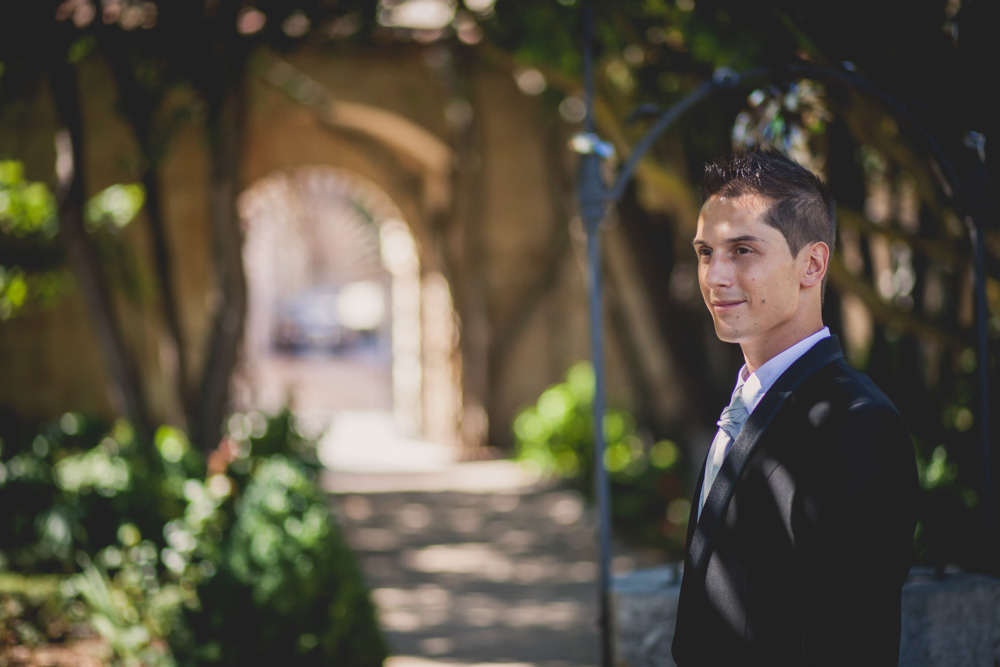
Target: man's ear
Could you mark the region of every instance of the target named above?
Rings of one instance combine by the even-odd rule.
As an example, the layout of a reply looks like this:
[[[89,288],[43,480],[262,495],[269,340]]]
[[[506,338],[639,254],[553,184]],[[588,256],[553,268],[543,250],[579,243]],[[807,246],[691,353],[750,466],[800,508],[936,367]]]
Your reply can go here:
[[[821,285],[826,275],[829,266],[830,252],[828,245],[823,242],[815,242],[803,248],[802,252],[805,252],[804,263],[804,270],[801,280],[802,287],[809,287]]]

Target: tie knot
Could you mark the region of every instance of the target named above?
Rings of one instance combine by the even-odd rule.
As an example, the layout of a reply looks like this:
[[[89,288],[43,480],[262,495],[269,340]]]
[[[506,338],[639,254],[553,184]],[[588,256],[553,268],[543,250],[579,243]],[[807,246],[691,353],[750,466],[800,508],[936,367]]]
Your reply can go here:
[[[742,393],[743,385],[741,384],[734,392],[730,403],[723,411],[718,422],[718,426],[727,433],[732,440],[735,440],[749,415],[749,413],[743,401]]]

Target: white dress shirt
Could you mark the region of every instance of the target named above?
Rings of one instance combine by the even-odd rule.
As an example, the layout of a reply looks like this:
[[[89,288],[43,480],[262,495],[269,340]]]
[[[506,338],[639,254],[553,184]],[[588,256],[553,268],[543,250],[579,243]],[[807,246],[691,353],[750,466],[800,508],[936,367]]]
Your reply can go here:
[[[742,399],[750,415],[777,379],[797,360],[822,339],[830,336],[829,327],[823,328],[776,355],[762,365],[754,372],[747,375],[748,368],[745,364],[740,368],[734,390],[743,384]],[[709,461],[709,465],[721,466],[734,441],[720,428],[714,439],[723,439],[718,443],[721,447],[715,447],[715,455],[719,461]],[[707,499],[710,489],[703,488],[700,501],[701,506]]]
[[[736,386],[742,382],[744,386],[742,394],[747,410],[751,414],[775,381],[796,361],[801,357],[819,341],[830,336],[829,327],[824,327],[815,333],[807,337],[773,357],[744,379],[748,369],[744,363],[740,370]]]

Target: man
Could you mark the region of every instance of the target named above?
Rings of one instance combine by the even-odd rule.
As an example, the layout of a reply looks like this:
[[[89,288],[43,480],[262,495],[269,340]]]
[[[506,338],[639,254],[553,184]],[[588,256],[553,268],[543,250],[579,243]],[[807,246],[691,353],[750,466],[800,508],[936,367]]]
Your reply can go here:
[[[901,589],[911,563],[917,481],[913,443],[896,408],[871,380],[846,364],[838,340],[823,326],[821,308],[826,275],[835,238],[835,206],[822,182],[805,168],[773,151],[753,149],[707,167],[694,247],[698,257],[700,286],[720,340],[740,344],[744,358],[730,405],[724,412],[694,495],[672,653],[679,667],[754,665],[897,665],[899,649]]]

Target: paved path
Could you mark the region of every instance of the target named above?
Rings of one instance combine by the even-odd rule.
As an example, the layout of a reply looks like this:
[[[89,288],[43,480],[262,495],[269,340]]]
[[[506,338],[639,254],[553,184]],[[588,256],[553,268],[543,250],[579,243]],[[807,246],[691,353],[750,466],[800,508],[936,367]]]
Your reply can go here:
[[[377,434],[377,414],[342,415],[320,450],[329,469],[322,482],[330,493],[348,539],[367,576],[392,655],[385,667],[417,667],[483,665],[555,667],[588,667],[600,664],[597,626],[597,556],[592,515],[575,493],[539,483],[512,463],[503,461],[458,463],[447,449],[428,444],[368,437],[364,445],[346,435],[357,429]]]

